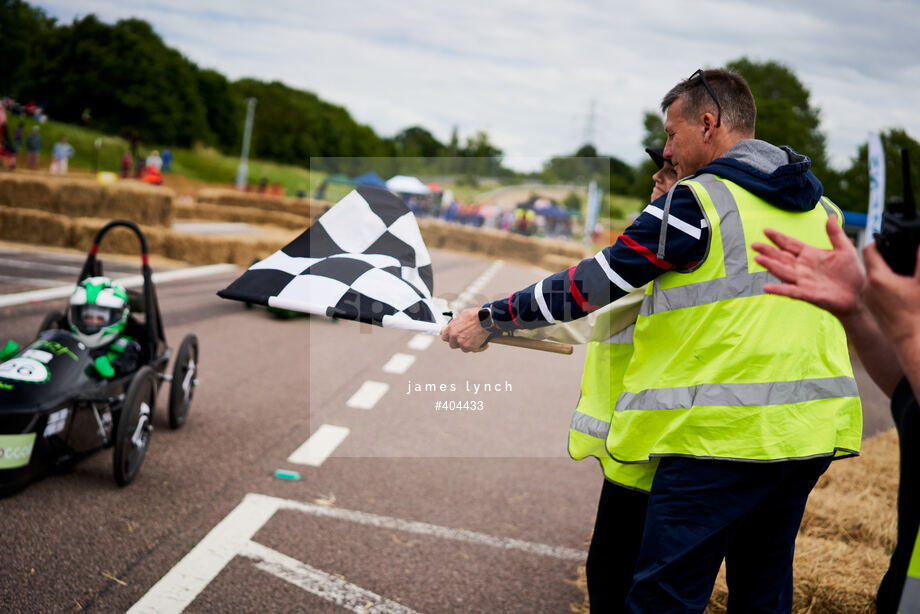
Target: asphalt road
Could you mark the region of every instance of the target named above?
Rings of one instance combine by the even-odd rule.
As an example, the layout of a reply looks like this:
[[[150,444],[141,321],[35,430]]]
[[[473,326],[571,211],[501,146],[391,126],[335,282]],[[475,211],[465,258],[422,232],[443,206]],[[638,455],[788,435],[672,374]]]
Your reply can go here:
[[[584,595],[570,583],[586,549],[602,477],[596,463],[569,461],[565,449],[568,422],[577,397],[583,351],[569,357],[498,346],[475,356],[452,351],[439,341],[426,345],[415,334],[323,319],[278,320],[261,310],[218,299],[214,293],[235,278],[233,274],[157,285],[168,342],[175,349],[186,333],[197,333],[201,346],[200,381],[186,426],[171,432],[165,417],[168,391],[160,391],[151,444],[137,480],[123,489],[114,485],[111,450],[100,451],[67,474],[51,476],[0,502],[0,610],[13,612],[132,611],[245,612],[565,612]],[[539,278],[537,269],[434,250],[437,294],[451,300],[487,270],[492,274],[478,298],[493,298]],[[28,344],[45,314],[65,301],[0,308],[0,338]],[[866,402],[867,434],[888,428],[887,409],[857,368]],[[36,288],[34,284],[0,279],[0,294]],[[471,403],[472,409],[436,410],[436,402]],[[299,472],[301,480],[282,480],[273,475],[277,469]],[[0,253],[0,274],[16,277],[5,256]],[[426,384],[445,391],[424,392]]]

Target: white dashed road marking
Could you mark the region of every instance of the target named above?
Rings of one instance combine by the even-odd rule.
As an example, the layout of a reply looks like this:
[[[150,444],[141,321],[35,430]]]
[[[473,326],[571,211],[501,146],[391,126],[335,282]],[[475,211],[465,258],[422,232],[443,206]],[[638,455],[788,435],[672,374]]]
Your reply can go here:
[[[422,351],[430,347],[436,336],[424,334],[417,334],[409,341],[408,345],[409,349],[420,351]]]
[[[404,374],[408,369],[416,360],[416,356],[408,354],[396,353],[390,359],[383,367],[383,371],[387,373],[398,374]]]
[[[348,400],[345,404],[349,407],[368,410],[372,409],[381,398],[385,395],[389,388],[389,385],[385,383],[372,381],[365,381],[359,389]]]
[[[328,424],[323,424],[298,448],[288,456],[288,462],[300,465],[309,465],[313,467],[318,467],[324,463],[348,436],[349,431],[347,427]]]
[[[318,467],[329,457],[348,435],[350,431],[347,427],[323,424],[296,450],[288,457],[287,462]]]
[[[451,309],[454,311],[455,315],[461,310],[469,306],[473,302],[484,287],[495,275],[500,270],[505,263],[501,260],[497,260],[477,278],[455,299],[451,305]]]

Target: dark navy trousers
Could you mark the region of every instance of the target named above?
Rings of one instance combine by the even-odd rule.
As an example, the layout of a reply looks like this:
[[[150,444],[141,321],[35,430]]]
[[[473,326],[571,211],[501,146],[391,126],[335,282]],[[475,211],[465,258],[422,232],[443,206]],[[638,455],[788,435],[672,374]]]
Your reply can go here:
[[[627,598],[627,611],[635,613],[661,614],[703,612],[709,600],[721,562],[725,559],[729,592],[728,613],[790,613],[792,604],[792,567],[795,541],[809,493],[831,462],[829,456],[815,459],[760,463],[689,458],[662,458],[652,485],[640,551],[632,586]]]

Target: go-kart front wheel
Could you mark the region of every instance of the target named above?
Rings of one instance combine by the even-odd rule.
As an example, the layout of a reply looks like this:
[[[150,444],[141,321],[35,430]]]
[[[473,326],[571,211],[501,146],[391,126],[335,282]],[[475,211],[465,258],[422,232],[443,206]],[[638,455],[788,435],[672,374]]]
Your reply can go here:
[[[154,370],[148,366],[144,366],[134,376],[127,390],[118,421],[114,449],[114,477],[119,486],[125,486],[135,478],[143,461],[152,431],[152,416],[155,408],[157,376]]]
[[[179,429],[186,421],[195,386],[198,382],[198,340],[194,334],[188,334],[182,341],[175,360],[170,388],[169,405],[168,411],[169,415],[169,424],[171,429]]]

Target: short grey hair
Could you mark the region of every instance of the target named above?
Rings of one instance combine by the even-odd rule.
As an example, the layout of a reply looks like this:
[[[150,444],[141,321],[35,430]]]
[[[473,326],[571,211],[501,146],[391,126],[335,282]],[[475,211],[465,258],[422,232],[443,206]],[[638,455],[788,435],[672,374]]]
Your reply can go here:
[[[725,69],[710,69],[702,72],[721,107],[721,119],[730,130],[753,134],[755,129],[756,105],[749,86],[741,75]],[[695,74],[692,78],[681,81],[666,94],[661,103],[661,110],[665,113],[676,100],[683,98],[683,117],[694,118],[707,111],[718,113],[716,105],[699,76]]]

